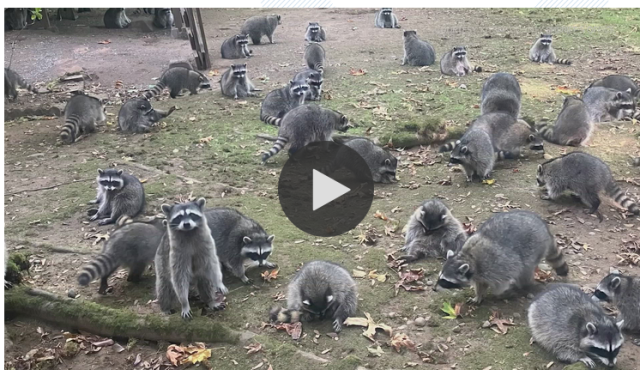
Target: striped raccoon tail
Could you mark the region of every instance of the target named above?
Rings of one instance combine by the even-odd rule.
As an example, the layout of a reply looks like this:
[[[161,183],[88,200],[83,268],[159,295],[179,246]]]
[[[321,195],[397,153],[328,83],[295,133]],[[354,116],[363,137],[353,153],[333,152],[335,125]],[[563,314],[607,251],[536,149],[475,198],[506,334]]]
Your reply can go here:
[[[115,269],[119,267],[120,263],[113,255],[105,253],[99,255],[89,264],[83,267],[82,271],[78,276],[78,283],[83,286],[88,285],[92,281],[98,278],[109,276]]]
[[[270,314],[270,319],[272,322],[287,323],[295,323],[300,321],[301,316],[301,312],[297,310],[290,310],[279,306],[276,306],[271,309]]]
[[[572,65],[572,61],[571,61],[567,59],[557,59],[554,61],[554,65],[555,64]]]
[[[458,140],[456,141],[452,141],[441,146],[438,151],[440,153],[446,152],[450,152],[461,142]]]
[[[473,72],[482,72],[483,70],[481,66],[474,66],[473,68]]]
[[[631,213],[635,215],[640,215],[640,208],[632,199],[625,195],[622,191],[619,186],[612,181],[607,187],[606,190],[607,194],[619,205],[623,208],[628,210]]]
[[[557,275],[562,276],[567,276],[569,268],[565,260],[562,252],[557,246],[554,240],[553,246],[548,252],[547,256],[545,258],[548,263],[553,267]]]
[[[166,86],[163,82],[160,82],[157,84],[151,89],[145,92],[144,97],[148,100],[152,99],[154,97],[162,93],[162,92]]]
[[[282,119],[280,118],[268,115],[262,115],[261,113],[260,119],[265,123],[270,125],[277,126],[279,127]]]
[[[123,215],[119,217],[116,222],[116,229],[120,228],[125,225],[128,224],[133,223],[134,221],[130,216],[126,215]]]
[[[552,143],[558,144],[554,137],[554,129],[553,125],[547,124],[543,124],[539,125],[536,125],[536,129],[537,129],[541,137],[545,140]]]
[[[269,151],[268,153],[264,153],[262,156],[262,161],[263,163],[267,161],[270,158],[275,155],[285,147],[288,141],[288,138],[280,136],[279,136],[273,146]]]
[[[26,89],[31,92],[35,94],[38,94],[38,90],[28,83],[20,76],[18,74],[16,83],[22,87],[22,88]]]
[[[60,133],[60,137],[63,142],[67,144],[72,144],[77,138],[79,134],[80,130],[80,118],[76,115],[72,115],[67,117],[64,125]]]
[[[324,71],[324,66],[322,62],[319,62],[314,64],[314,68],[313,69],[319,72],[323,75]]]

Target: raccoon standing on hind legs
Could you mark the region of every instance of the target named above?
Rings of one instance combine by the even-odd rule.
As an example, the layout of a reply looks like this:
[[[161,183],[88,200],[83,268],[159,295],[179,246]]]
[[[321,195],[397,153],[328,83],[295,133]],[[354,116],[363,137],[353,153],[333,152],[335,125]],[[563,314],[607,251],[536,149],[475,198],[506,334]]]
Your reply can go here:
[[[81,134],[87,134],[95,131],[97,123],[106,121],[105,109],[101,101],[97,98],[80,93],[72,97],[67,103],[64,110],[65,116],[65,124],[60,133],[60,137],[63,142],[67,144],[73,144]]]
[[[114,224],[122,215],[126,215],[132,218],[143,212],[145,204],[145,195],[143,185],[135,176],[124,173],[122,170],[111,169],[103,170],[98,168],[98,175],[96,179],[98,185],[96,199],[88,203],[93,204],[98,204],[99,208],[89,210],[88,213],[91,221],[99,219],[98,225]]]
[[[417,31],[404,31],[403,35],[404,45],[404,54],[401,65],[420,66],[428,66],[435,63],[435,50],[429,42],[421,40],[417,37]]]
[[[392,8],[381,8],[381,10],[376,13],[375,18],[375,27],[380,28],[400,28],[396,15],[393,13]]]
[[[309,22],[305,36],[305,41],[315,42],[319,42],[326,41],[326,34],[323,28],[319,24],[318,22]]]
[[[570,65],[573,63],[569,60],[565,59],[558,59],[555,54],[553,47],[551,46],[552,40],[552,35],[548,34],[541,34],[540,38],[536,41],[530,50],[529,55],[529,59],[534,62],[538,63],[561,64]]]
[[[225,40],[221,46],[221,57],[224,59],[235,59],[248,58],[252,56],[252,50],[248,49],[249,35],[240,35],[240,34],[231,37]]]
[[[521,97],[522,95],[520,86],[516,78],[508,73],[500,72],[492,75],[483,83],[481,94],[481,115],[494,112],[503,112],[511,115],[513,118],[518,119],[521,107]]]
[[[224,72],[219,82],[221,87],[221,91],[223,95],[234,98],[235,99],[247,97],[254,97],[258,95],[253,92],[256,91],[262,91],[254,86],[247,75],[247,64],[232,64],[231,67]]]
[[[472,68],[469,63],[467,56],[467,51],[465,46],[457,46],[442,56],[440,63],[440,67],[441,73],[445,75],[462,77],[472,72],[482,72],[482,68],[478,66]]]

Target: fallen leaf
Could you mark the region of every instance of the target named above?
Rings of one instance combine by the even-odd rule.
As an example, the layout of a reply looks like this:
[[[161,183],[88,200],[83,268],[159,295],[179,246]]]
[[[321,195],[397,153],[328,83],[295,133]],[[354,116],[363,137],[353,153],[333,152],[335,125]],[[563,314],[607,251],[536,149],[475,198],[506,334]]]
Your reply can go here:
[[[272,280],[278,279],[277,278],[279,270],[275,269],[271,271],[264,271],[261,275],[264,281],[269,282]]]
[[[359,76],[364,75],[368,72],[366,70],[362,69],[350,69],[350,74],[354,76]]]
[[[211,136],[207,136],[209,137],[201,138],[199,139],[199,143],[203,144],[205,143],[209,143],[212,139],[213,141],[213,137]]]
[[[301,322],[297,322],[295,323],[282,323],[272,324],[271,326],[277,329],[278,330],[284,330],[288,333],[287,334],[291,336],[293,340],[296,340],[300,338],[302,331],[302,324]]]
[[[483,184],[492,185],[494,184],[496,180],[494,179],[486,179],[482,181]]]
[[[402,348],[406,348],[411,351],[415,351],[416,347],[415,343],[404,333],[396,333],[391,340],[391,346],[399,353],[401,352]]]
[[[111,42],[111,41],[107,39],[108,40],[104,40],[97,43],[99,44],[110,44]]]
[[[381,357],[384,353],[381,348],[380,346],[372,346],[367,348],[370,356],[374,357]]]
[[[353,277],[356,278],[363,278],[367,276],[367,273],[364,271],[359,270],[355,269],[353,271]]]
[[[489,323],[491,324],[491,329],[498,333],[503,335],[507,334],[508,330],[507,326],[515,326],[513,319],[503,319],[501,313],[498,311],[493,311],[489,319]],[[495,326],[496,328],[492,327]]]
[[[167,349],[166,355],[169,360],[172,364],[172,365],[177,366],[180,364],[180,360],[181,358],[184,354],[183,348],[177,345],[170,345]]]
[[[395,284],[395,295],[397,295],[401,286],[406,291],[424,291],[426,288],[418,283],[424,278],[424,269],[420,268],[421,269],[414,269],[407,271],[398,271],[399,280]]]
[[[104,240],[105,242],[109,239],[109,235],[107,234],[96,234],[91,237],[97,238],[96,239],[93,244],[93,245],[97,245],[100,241]]]
[[[442,307],[441,310],[442,311],[448,315],[443,317],[445,319],[457,319],[458,315],[456,313],[456,309],[448,302],[444,302]]]
[[[247,349],[247,355],[249,355],[262,351],[262,345],[259,343],[255,343],[248,346],[243,347],[246,349]]]
[[[577,89],[572,89],[565,85],[564,86],[560,86],[556,87],[556,91],[557,91],[563,94],[570,95],[576,95],[580,94],[581,91]]]
[[[382,212],[378,211],[376,211],[374,215],[375,218],[378,218],[384,221],[387,221],[388,219]]]
[[[218,76],[220,74],[218,69],[213,69],[215,70],[211,70],[209,73],[209,76]]]
[[[203,349],[197,349],[195,352],[191,354],[182,362],[183,364],[188,363],[197,364],[204,361],[209,359],[211,356],[211,349],[207,349],[201,348]]]
[[[473,234],[477,231],[477,228],[471,222],[469,223],[463,223],[463,227],[465,231],[469,236]]]
[[[358,326],[367,327],[367,329],[361,334],[375,343],[375,335],[377,330],[381,330],[386,333],[390,336],[392,335],[392,328],[385,324],[379,324],[374,322],[369,313],[365,312],[365,318],[359,317],[350,317],[345,320],[344,325],[349,326]]]

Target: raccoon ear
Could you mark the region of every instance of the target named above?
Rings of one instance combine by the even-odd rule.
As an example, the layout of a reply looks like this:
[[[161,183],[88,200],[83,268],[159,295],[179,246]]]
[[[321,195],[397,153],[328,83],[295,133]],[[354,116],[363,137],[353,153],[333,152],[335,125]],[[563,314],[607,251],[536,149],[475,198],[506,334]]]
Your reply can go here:
[[[616,94],[616,99],[621,99],[622,97],[622,92],[618,91]]]
[[[162,212],[167,216],[169,216],[170,215],[172,206],[167,204],[162,204],[161,207]]]
[[[621,329],[622,329],[622,328],[624,324],[624,320],[619,320],[621,321],[616,322],[616,326]]]
[[[422,209],[418,212],[419,218],[423,218],[425,213],[424,209]]]
[[[613,289],[619,288],[621,281],[620,277],[615,277],[611,280],[610,285],[610,287]]]
[[[346,117],[348,116],[342,115],[341,118],[341,123],[344,125],[348,124],[349,122],[348,118]]]
[[[236,67],[236,65],[235,64],[231,64],[231,66],[230,66],[232,69]]]
[[[302,303],[307,306],[310,306],[311,305],[309,300],[303,300]]]
[[[596,334],[597,332],[597,327],[592,322],[588,322],[585,327],[589,335],[592,336]]]
[[[275,235],[271,235],[267,238],[267,242],[272,243],[275,237]]]
[[[531,134],[529,137],[529,141],[532,142],[534,141],[536,137],[534,136],[536,135]]]
[[[204,198],[199,198],[196,200],[196,204],[201,208],[203,208],[204,207],[206,203],[206,199]]]
[[[99,175],[102,175],[104,172],[102,169],[98,168],[97,171]]]
[[[546,35],[542,34],[541,33],[540,38],[544,38],[544,36]]]
[[[243,67],[246,68],[247,64],[245,63],[244,62]]]
[[[448,250],[447,252],[446,259],[448,259],[454,256],[455,254],[456,253],[452,250]]]
[[[537,172],[538,175],[542,175],[543,172],[542,165],[538,165]]]
[[[455,144],[458,145],[462,142],[460,140],[456,140]]]
[[[163,221],[162,219],[162,224],[163,226],[167,226],[168,222],[165,218]]]
[[[625,91],[628,93],[632,93],[632,92],[631,88],[629,88]]]
[[[447,218],[447,214],[443,214],[441,217],[442,222],[443,221]]]
[[[462,264],[458,269],[459,272],[464,275],[465,274],[469,271],[470,267],[469,264]]]
[[[292,79],[291,81],[290,79],[289,84],[293,86],[295,83]]]
[[[463,146],[460,150],[462,154],[467,154],[468,152],[468,148],[467,146]]]
[[[124,170],[118,170],[117,173],[117,175],[122,175],[123,171]]]
[[[391,162],[390,159],[386,158],[388,159],[385,159],[384,164],[388,166],[391,166]]]
[[[326,297],[327,303],[331,303],[333,301],[334,297],[333,295],[329,295]]]
[[[252,242],[252,239],[250,237],[246,236],[243,237],[243,242],[246,244],[248,244]]]

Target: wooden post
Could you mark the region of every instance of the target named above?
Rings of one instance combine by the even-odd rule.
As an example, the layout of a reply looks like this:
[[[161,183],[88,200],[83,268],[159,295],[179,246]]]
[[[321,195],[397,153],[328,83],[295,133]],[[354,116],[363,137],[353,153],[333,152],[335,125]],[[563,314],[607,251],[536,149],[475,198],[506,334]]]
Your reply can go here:
[[[171,10],[174,16],[174,20],[175,26],[179,31],[182,31],[184,27],[183,18],[182,8],[172,8]]]
[[[204,28],[201,15],[200,8],[196,8],[197,18],[200,32],[200,36],[203,46],[206,69],[210,69],[211,65],[210,57],[208,52],[208,48],[204,31]]]
[[[198,8],[195,14],[198,14],[198,23],[196,22],[196,18],[194,15],[193,8],[187,8],[185,11],[185,23],[189,30],[189,38],[192,48],[197,53],[196,61],[197,69],[202,70],[211,68],[211,64],[209,56],[201,18]]]
[[[48,12],[46,8],[42,8],[41,10],[42,18],[43,16],[42,20],[44,21],[45,29],[50,29],[51,27],[50,18],[49,20]]]

